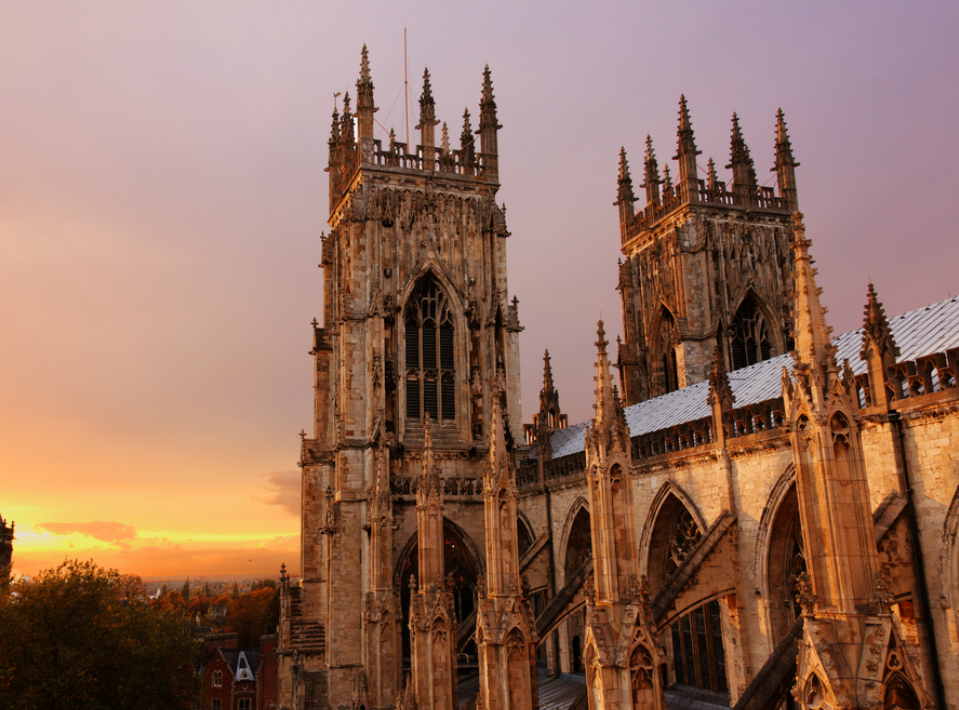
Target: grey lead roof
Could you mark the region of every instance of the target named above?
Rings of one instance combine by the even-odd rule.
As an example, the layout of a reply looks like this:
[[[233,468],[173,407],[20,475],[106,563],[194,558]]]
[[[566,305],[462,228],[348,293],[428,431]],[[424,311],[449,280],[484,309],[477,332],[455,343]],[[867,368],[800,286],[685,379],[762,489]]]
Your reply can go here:
[[[895,342],[900,350],[899,362],[905,361],[959,347],[959,297],[955,297],[889,319],[890,328]],[[707,400],[709,385],[708,380],[626,408],[625,413],[631,436],[641,435],[711,416]],[[783,366],[791,373],[793,358],[787,353],[728,374],[735,399],[735,407],[742,407],[779,397],[781,393],[781,374]],[[554,459],[584,451],[585,426],[590,422],[583,422],[552,433],[551,438]],[[865,364],[858,355],[862,345],[862,328],[842,334],[833,340],[838,349],[837,358],[840,363],[847,358],[855,374],[865,373]]]

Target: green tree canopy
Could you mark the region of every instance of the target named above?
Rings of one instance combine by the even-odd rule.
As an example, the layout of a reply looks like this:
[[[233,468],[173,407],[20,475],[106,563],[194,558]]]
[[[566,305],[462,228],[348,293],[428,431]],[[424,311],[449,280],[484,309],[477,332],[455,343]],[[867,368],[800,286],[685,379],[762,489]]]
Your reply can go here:
[[[135,586],[114,571],[101,569],[92,562],[66,561],[56,568],[39,573],[32,582],[18,581],[10,584],[10,594],[0,599],[0,706],[8,710],[87,708],[97,710],[136,708],[145,710],[187,707],[196,699],[197,684],[193,666],[197,649],[184,617],[155,608],[135,598]]]

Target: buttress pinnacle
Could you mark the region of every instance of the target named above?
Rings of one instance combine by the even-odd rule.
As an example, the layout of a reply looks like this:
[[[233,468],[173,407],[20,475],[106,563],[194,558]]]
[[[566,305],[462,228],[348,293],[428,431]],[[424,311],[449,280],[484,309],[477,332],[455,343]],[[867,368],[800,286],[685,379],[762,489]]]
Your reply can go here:
[[[725,167],[733,170],[734,193],[738,204],[749,204],[755,196],[758,188],[755,167],[748,148],[744,140],[740,126],[738,115],[734,112],[732,117],[731,154],[730,163]]]
[[[866,340],[880,352],[888,351],[896,358],[899,354],[899,349],[895,344],[883,306],[879,300],[873,284],[869,282],[867,296],[867,302],[864,312],[863,338],[865,351]]]
[[[469,110],[465,109],[463,117],[464,121],[463,128],[460,139],[461,148],[464,152],[464,158],[470,166],[475,162],[475,147],[472,128],[471,127]]]
[[[793,215],[793,238],[791,244],[794,256],[795,312],[794,339],[797,364],[814,367],[826,368],[836,363],[830,361],[834,358],[834,347],[831,341],[832,328],[827,325],[825,318],[825,310],[820,301],[821,288],[817,286],[815,279],[816,270],[812,266],[808,248],[812,242],[805,238],[805,228],[802,214],[796,211]]]
[[[776,140],[776,157],[775,164],[771,171],[776,172],[781,197],[786,201],[786,208],[794,210],[798,207],[798,203],[795,170],[800,164],[795,161],[787,131],[783,112],[780,107],[777,111]]]
[[[364,82],[371,81],[368,51],[367,45],[364,42],[361,52],[361,68],[360,81]]]
[[[604,322],[600,320],[597,327],[597,333],[598,339],[595,343],[598,351],[596,382],[596,402],[595,407],[596,415],[593,423],[598,423],[609,417],[610,413],[605,411],[613,404],[613,384],[611,375],[607,350],[608,343],[604,327]]]
[[[503,127],[497,124],[496,105],[494,96],[490,69],[488,64],[484,67],[482,96],[480,106],[480,119],[478,133],[488,129],[498,130]]]
[[[555,388],[554,387],[550,356],[547,348],[544,354],[544,379],[543,392],[549,394],[553,392]]]
[[[646,190],[646,198],[647,204],[659,204],[660,200],[660,192],[659,188],[661,181],[659,176],[658,163],[654,151],[651,136],[647,134],[646,141],[646,147],[644,159],[644,183],[640,186]]]
[[[419,124],[414,127],[420,129],[427,125],[434,126],[438,124],[435,113],[435,101],[431,92],[430,75],[428,69],[425,69],[423,77],[423,90],[419,101],[420,107],[420,119]]]

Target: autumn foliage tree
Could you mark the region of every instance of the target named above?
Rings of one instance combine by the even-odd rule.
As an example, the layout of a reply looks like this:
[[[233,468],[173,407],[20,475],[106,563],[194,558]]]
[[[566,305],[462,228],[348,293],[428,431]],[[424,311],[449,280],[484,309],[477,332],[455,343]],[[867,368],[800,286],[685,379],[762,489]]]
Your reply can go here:
[[[241,596],[233,602],[233,607],[229,621],[238,635],[239,648],[245,648],[258,646],[260,637],[275,631],[276,623],[273,619],[274,598],[276,594],[275,590],[269,587],[265,587]]]
[[[67,561],[56,568],[42,572],[32,581],[13,581],[0,602],[0,708],[14,710],[94,708],[100,710],[135,708],[146,710],[188,707],[196,698],[196,678],[192,669],[197,650],[188,625],[181,614],[153,607],[142,601],[136,579],[122,578],[114,571],[101,569],[92,562]]]

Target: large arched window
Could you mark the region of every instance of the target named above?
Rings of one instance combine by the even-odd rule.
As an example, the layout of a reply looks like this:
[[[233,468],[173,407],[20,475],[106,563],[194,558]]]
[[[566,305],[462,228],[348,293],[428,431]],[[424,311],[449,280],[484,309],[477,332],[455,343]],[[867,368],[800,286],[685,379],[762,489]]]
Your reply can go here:
[[[732,326],[731,343],[732,369],[736,370],[771,358],[773,354],[772,344],[770,339],[766,322],[762,314],[751,297],[747,297],[740,306],[733,320]]]
[[[446,296],[432,278],[424,278],[413,292],[407,304],[405,321],[406,379],[406,418],[411,421],[422,421],[427,413],[434,420],[455,420],[454,332],[452,312]]]

